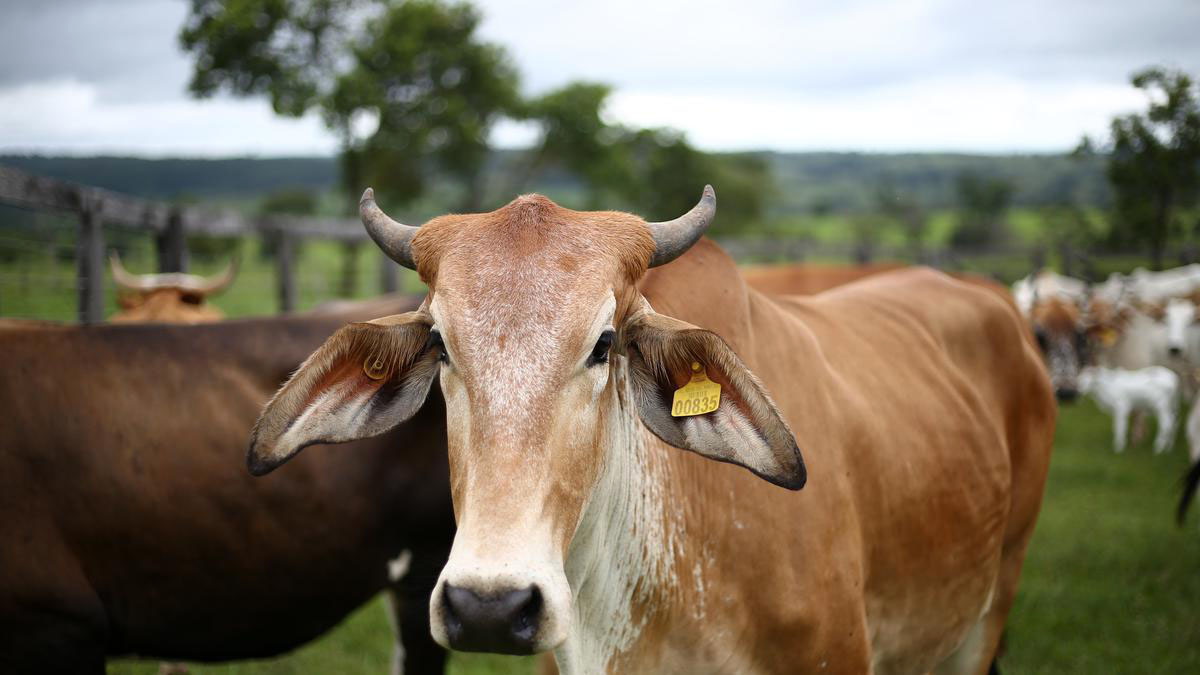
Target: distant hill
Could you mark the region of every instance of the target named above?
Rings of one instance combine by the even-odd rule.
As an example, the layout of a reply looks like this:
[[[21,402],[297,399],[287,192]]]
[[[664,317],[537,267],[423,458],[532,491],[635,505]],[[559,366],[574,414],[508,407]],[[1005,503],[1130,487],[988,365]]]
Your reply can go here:
[[[951,207],[955,202],[955,180],[965,172],[1008,179],[1015,185],[1014,206],[1030,206],[1059,202],[1068,197],[1086,205],[1101,206],[1108,204],[1108,190],[1103,172],[1103,158],[1077,160],[1061,155],[874,154],[856,153],[763,153],[774,170],[776,193],[771,211],[776,217],[822,210],[838,212],[874,209],[875,194],[881,185],[888,184],[929,208]],[[321,191],[334,190],[338,180],[338,162],[330,157],[199,159],[146,159],[115,157],[0,156],[0,163],[44,175],[103,187],[135,195],[164,199],[254,198],[280,189],[299,188]],[[513,151],[504,151],[492,162],[493,174],[502,170]],[[546,178],[562,189],[566,176],[551,176]]]
[[[916,198],[926,208],[950,207],[956,204],[956,180],[960,174],[969,173],[1009,180],[1015,187],[1013,202],[1015,206],[1033,206],[1059,203],[1070,197],[1082,205],[1107,206],[1109,195],[1104,169],[1104,158],[1096,156],[1077,160],[1064,155],[878,154],[842,153],[768,153],[779,193],[776,199],[776,212],[789,213],[823,207],[837,212],[875,209],[875,195],[880,186],[889,183],[900,193]]]
[[[106,188],[133,195],[159,199],[257,196],[284,188],[330,189],[336,185],[338,178],[338,165],[336,159],[325,157],[201,159],[148,159],[121,157],[64,157],[0,155],[0,165],[8,165],[38,174]]]

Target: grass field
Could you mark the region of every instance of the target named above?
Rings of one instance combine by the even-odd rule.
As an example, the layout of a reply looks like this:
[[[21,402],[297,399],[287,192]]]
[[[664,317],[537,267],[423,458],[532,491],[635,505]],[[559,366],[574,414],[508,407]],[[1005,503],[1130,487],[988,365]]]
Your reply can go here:
[[[1088,401],[1062,409],[1044,507],[1025,567],[1019,596],[1010,621],[1002,669],[1009,673],[1200,673],[1200,516],[1194,515],[1182,530],[1174,525],[1173,514],[1179,476],[1185,469],[1187,452],[1182,437],[1172,452],[1154,457],[1149,450],[1149,439],[1118,456],[1110,451],[1110,421]],[[390,653],[389,628],[382,601],[376,601],[347,620],[328,636],[288,656],[272,660],[192,669],[198,673],[271,675],[287,673],[385,673]],[[532,659],[455,654],[449,671],[457,675],[527,675],[535,672]],[[120,662],[109,666],[109,674],[153,674],[158,666],[148,663]]]

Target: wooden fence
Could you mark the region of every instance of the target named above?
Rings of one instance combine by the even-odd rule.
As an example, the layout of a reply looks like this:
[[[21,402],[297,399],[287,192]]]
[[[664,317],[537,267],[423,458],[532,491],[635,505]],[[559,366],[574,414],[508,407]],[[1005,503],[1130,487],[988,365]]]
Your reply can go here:
[[[186,272],[188,263],[187,234],[218,236],[271,235],[278,237],[277,266],[277,290],[281,312],[290,312],[296,307],[296,240],[308,238],[335,240],[352,243],[367,241],[368,237],[358,220],[291,216],[248,217],[233,211],[176,205],[137,198],[104,189],[35,175],[13,168],[0,166],[0,203],[33,210],[74,214],[79,219],[76,258],[78,298],[78,320],[84,324],[103,321],[105,230],[106,224],[118,224],[151,232],[155,238],[159,272]],[[394,292],[398,286],[397,267],[393,264],[383,264],[380,284],[382,292]]]
[[[159,272],[184,272],[188,263],[187,238],[188,234],[219,236],[270,235],[277,237],[277,291],[280,310],[287,313],[296,307],[296,241],[307,238],[334,240],[355,244],[369,240],[358,220],[289,216],[248,217],[233,211],[175,205],[132,197],[107,190],[39,176],[0,165],[0,203],[34,210],[73,213],[79,218],[76,251],[78,319],[85,324],[103,320],[105,224],[118,224],[150,232],[155,238]],[[956,250],[937,248],[887,247],[874,242],[834,244],[782,237],[723,239],[718,242],[739,262],[763,262],[838,261],[862,263],[882,259],[924,264],[950,270],[974,271],[1008,282],[1053,262],[1062,273],[1099,281],[1112,270],[1125,271],[1139,259],[1136,251],[1083,251],[1064,244],[1052,250],[1045,247],[996,247],[980,250]],[[398,266],[384,259],[380,282],[381,292],[394,292],[398,286]],[[1189,243],[1168,251],[1169,259],[1185,263],[1196,261],[1198,248]]]

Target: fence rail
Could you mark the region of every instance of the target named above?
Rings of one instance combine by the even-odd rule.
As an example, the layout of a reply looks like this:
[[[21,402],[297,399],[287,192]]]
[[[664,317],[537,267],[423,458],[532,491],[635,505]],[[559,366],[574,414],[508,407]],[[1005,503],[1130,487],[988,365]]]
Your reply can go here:
[[[117,224],[148,231],[155,236],[159,272],[186,272],[188,263],[186,235],[230,236],[273,235],[280,239],[277,256],[278,294],[281,311],[288,312],[295,308],[296,240],[309,238],[335,240],[351,244],[367,241],[367,235],[357,220],[277,215],[249,217],[235,211],[177,205],[134,197],[104,189],[36,175],[15,168],[0,166],[0,203],[31,210],[76,214],[78,219],[77,260],[78,316],[81,323],[94,323],[103,320],[105,224]],[[395,292],[398,279],[394,265],[386,264],[380,281],[383,292]]]
[[[298,244],[303,239],[335,240],[346,244],[348,270],[353,269],[358,244],[369,240],[358,220],[277,215],[247,216],[232,210],[198,206],[185,206],[138,198],[96,187],[36,175],[0,165],[0,203],[36,211],[74,214],[78,220],[78,236],[75,243],[77,314],[82,323],[102,321],[105,279],[103,266],[107,224],[147,232],[153,235],[159,272],[184,272],[188,265],[187,235],[231,236],[269,235],[276,239],[276,289],[279,309],[287,313],[296,307],[298,294],[296,284]],[[1140,257],[1137,251],[1088,251],[1067,245],[990,247],[982,250],[959,250],[942,247],[890,246],[873,241],[837,244],[779,236],[774,237],[725,239],[718,241],[738,262],[785,262],[835,260],[862,262],[883,259],[925,264],[949,270],[971,270],[1009,281],[1046,265],[1052,256],[1063,273],[1099,281],[1109,272],[1131,266],[1131,259]],[[382,292],[394,292],[398,287],[398,267],[383,256],[379,282]],[[1197,260],[1198,248],[1189,243],[1167,251],[1167,258],[1183,264]],[[17,242],[16,247],[28,249],[43,245]]]

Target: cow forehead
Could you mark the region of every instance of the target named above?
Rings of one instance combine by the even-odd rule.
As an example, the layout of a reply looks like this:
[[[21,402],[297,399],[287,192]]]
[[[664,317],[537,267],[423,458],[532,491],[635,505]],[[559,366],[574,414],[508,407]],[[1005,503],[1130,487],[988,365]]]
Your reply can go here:
[[[1195,305],[1189,300],[1173,299],[1168,302],[1166,309],[1167,316],[1182,320],[1190,319],[1195,315],[1196,309]]]
[[[1065,302],[1057,298],[1052,298],[1036,305],[1032,313],[1034,321],[1050,332],[1061,332],[1066,333],[1075,331],[1080,317],[1078,308],[1072,303]]]

